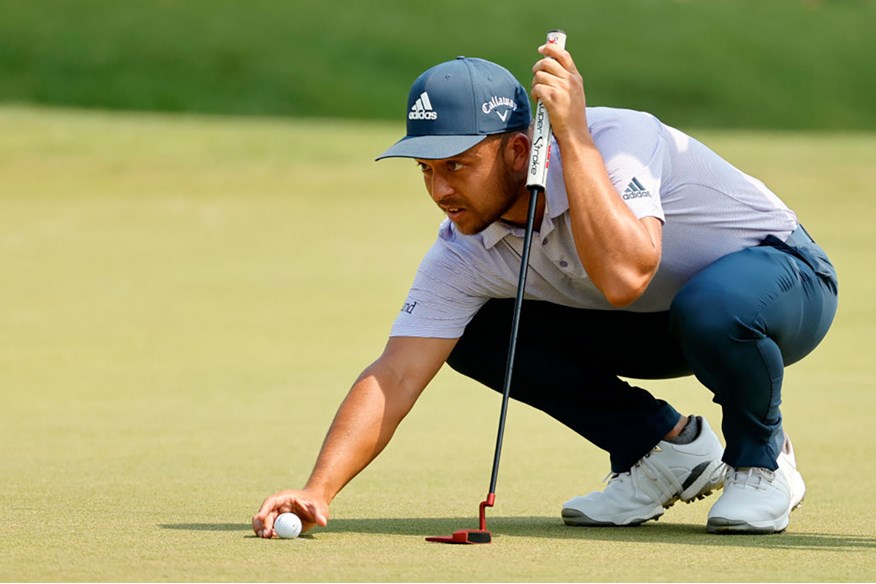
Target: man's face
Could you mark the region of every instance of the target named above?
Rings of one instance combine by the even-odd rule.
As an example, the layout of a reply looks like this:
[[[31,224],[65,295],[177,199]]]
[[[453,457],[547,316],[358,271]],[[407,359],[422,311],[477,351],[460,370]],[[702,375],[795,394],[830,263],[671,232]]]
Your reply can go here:
[[[463,234],[469,235],[479,233],[495,221],[503,217],[520,198],[525,182],[525,171],[518,170],[514,162],[514,149],[508,146],[509,139],[500,135],[490,137],[474,147],[452,158],[435,160],[417,159],[417,163],[422,172],[427,191],[435,202]]]

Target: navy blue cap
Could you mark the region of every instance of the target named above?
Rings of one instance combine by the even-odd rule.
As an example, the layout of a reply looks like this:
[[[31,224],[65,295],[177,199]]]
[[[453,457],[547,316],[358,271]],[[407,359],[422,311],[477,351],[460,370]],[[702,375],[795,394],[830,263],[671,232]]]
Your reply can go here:
[[[527,128],[531,119],[530,104],[527,92],[508,70],[492,62],[476,58],[459,57],[454,60],[442,63],[427,70],[415,80],[409,93],[407,115],[407,135],[375,159],[401,157],[427,159],[441,159],[455,156],[483,141],[489,135]]]

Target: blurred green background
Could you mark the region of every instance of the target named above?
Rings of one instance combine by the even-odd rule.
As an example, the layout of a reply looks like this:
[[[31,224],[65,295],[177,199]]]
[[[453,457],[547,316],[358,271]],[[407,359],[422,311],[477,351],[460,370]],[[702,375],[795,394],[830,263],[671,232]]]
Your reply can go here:
[[[568,31],[568,45],[585,75],[589,103],[648,110],[676,126],[788,129],[876,130],[874,55],[876,51],[876,2],[865,0],[560,0],[544,3],[530,0],[413,2],[406,0],[312,2],[308,0],[145,0],[126,2],[111,0],[0,0],[0,101],[111,109],[323,117],[399,119],[403,113],[409,84],[425,68],[461,54],[486,58],[504,64],[527,86],[536,48],[551,27]]]

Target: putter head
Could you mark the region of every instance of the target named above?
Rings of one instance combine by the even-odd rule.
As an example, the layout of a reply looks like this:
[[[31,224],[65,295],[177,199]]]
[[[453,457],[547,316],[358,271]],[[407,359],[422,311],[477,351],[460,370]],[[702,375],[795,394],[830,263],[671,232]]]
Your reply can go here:
[[[479,510],[479,529],[475,530],[458,530],[448,537],[435,536],[426,538],[426,541],[439,543],[460,544],[476,544],[491,543],[492,539],[491,532],[486,529],[486,507],[493,507],[495,500],[495,494],[491,490],[486,499],[480,503]]]
[[[492,537],[490,532],[486,530],[458,530],[453,533],[452,536],[446,537],[439,536],[427,537],[426,541],[432,542],[454,544],[478,544],[491,543]]]

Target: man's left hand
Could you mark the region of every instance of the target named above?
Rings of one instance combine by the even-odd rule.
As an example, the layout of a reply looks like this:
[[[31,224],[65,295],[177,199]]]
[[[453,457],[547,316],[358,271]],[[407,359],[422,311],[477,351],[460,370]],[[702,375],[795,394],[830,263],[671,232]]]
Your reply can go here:
[[[533,77],[531,94],[534,99],[542,101],[549,114],[552,132],[560,145],[571,139],[591,141],[586,116],[586,102],[582,78],[569,52],[556,45],[548,43],[537,49],[544,57],[533,66]]]

